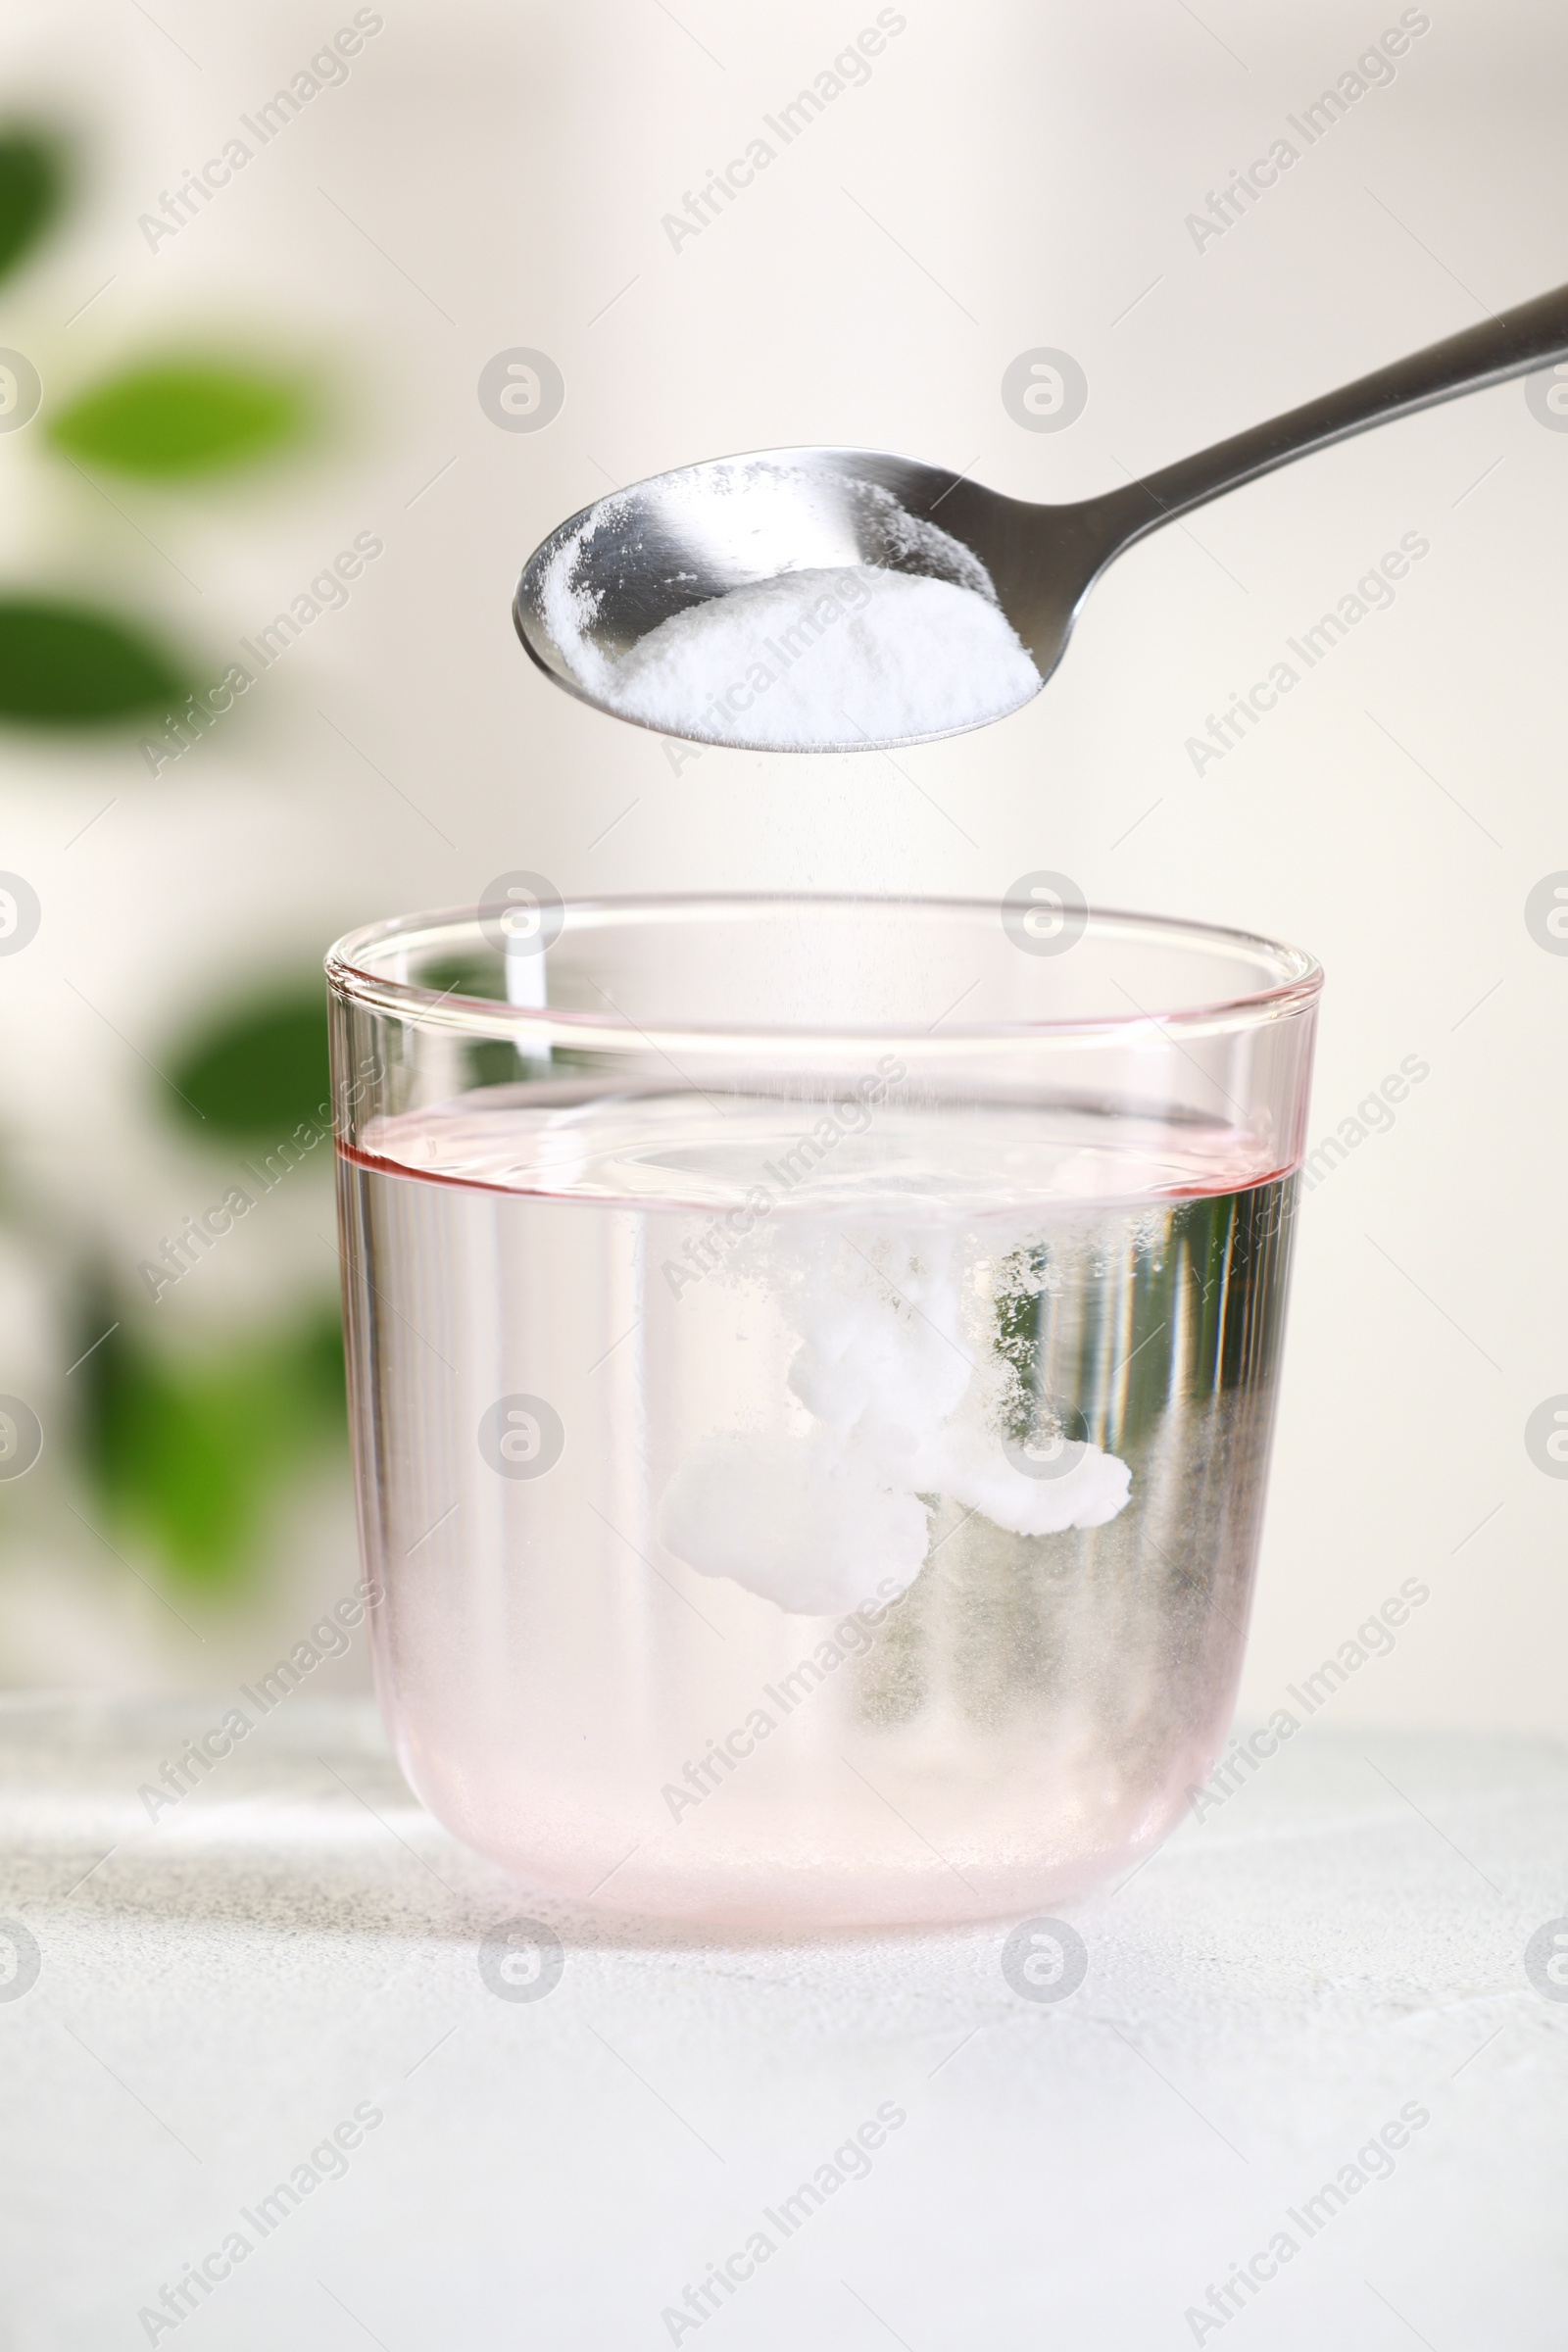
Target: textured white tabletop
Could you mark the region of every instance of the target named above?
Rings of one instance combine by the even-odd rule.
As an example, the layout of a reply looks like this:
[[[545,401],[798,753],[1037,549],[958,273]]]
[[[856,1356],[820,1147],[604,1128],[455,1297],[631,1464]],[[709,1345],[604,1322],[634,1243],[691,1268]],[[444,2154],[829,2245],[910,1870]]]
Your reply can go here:
[[[177,2340],[179,2352],[572,2347],[940,2352],[1017,2344],[1136,2352],[1195,2344],[1362,2352],[1561,2352],[1568,2339],[1568,1969],[1543,1930],[1568,1912],[1568,1751],[1500,1738],[1300,1736],[1115,1891],[1072,1907],[1088,1969],[1074,1991],[1003,1975],[1004,1929],[798,1947],[707,1947],[600,1928],[519,1891],[451,1843],[406,1792],[368,1709],[282,1706],[195,1791],[149,1822],[137,1789],[222,1709],[17,1701],[0,1706],[0,2352],[93,2352]]]

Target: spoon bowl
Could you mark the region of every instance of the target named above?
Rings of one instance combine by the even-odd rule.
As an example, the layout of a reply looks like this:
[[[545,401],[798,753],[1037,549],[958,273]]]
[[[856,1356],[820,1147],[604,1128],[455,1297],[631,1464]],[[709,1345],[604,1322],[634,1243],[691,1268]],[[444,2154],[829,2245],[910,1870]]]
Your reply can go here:
[[[740,455],[675,469],[611,495],[568,518],[529,557],[513,608],[518,634],[532,659],[557,684],[596,708],[621,716],[610,691],[612,663],[654,627],[687,608],[792,571],[862,565],[931,577],[995,598],[1046,682],[1062,655],[1075,612],[1116,540],[1093,524],[1098,502],[1049,510],[1017,501],[940,467],[871,450],[807,447]],[[710,735],[696,721],[683,732],[693,740],[737,746],[736,734]],[[1055,559],[1042,562],[1042,526],[1050,517]],[[866,749],[860,736],[819,746],[824,751]],[[896,743],[935,739],[918,735],[889,739]]]
[[[997,603],[1046,684],[1059,662],[1087,591],[1107,564],[1150,530],[1283,464],[1376,424],[1568,357],[1568,288],[1557,289],[1154,473],[1089,500],[1052,507],[1019,501],[947,469],[878,451],[808,446],[719,459],[665,472],[601,499],[559,525],[526,562],[514,602],[514,624],[529,656],[554,682],[598,710],[646,725],[615,702],[614,662],[657,626],[690,608],[793,572],[862,565],[942,580]],[[931,740],[984,720],[923,734],[812,742],[814,751],[858,751]],[[695,711],[689,723],[658,730],[733,748],[777,749],[771,740],[707,732]]]

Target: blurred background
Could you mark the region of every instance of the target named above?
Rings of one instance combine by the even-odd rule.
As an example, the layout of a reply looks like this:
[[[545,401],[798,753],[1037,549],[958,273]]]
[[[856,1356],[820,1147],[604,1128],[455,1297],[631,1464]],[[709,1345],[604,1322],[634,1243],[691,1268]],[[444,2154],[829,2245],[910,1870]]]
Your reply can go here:
[[[516,649],[507,608],[519,561],[556,520],[614,485],[711,453],[815,439],[891,446],[1039,500],[1091,495],[1568,277],[1558,161],[1568,24],[1541,4],[1120,0],[1116,9],[811,0],[780,13],[700,0],[448,0],[221,9],[211,0],[14,0],[0,32],[0,1684],[222,1690],[269,1668],[358,1580],[342,1407],[319,955],[339,931],[384,913],[473,901],[507,868],[543,871],[562,892],[741,885],[999,894],[1031,869],[1065,869],[1095,901],[1267,929],[1316,950],[1329,971],[1313,1121],[1319,1174],[1303,1205],[1281,1424],[1244,1712],[1266,1714],[1410,1576],[1432,1594],[1386,1656],[1364,1654],[1331,1703],[1340,1720],[1563,1728],[1567,1483],[1539,1434],[1568,1384],[1562,1050],[1568,956],[1545,915],[1568,860],[1559,689],[1568,589],[1568,373],[1473,397],[1293,467],[1154,537],[1097,589],[1061,675],[1026,711],[989,731],[886,760],[701,755],[605,720],[545,686]],[[1208,725],[1401,541],[1427,552],[1245,741],[1213,756]],[[699,193],[760,139],[774,152],[731,202]],[[315,1687],[366,1682],[363,1635]],[[1087,398],[1027,399],[1038,360]],[[1422,1067],[1393,1113],[1368,1098]]]

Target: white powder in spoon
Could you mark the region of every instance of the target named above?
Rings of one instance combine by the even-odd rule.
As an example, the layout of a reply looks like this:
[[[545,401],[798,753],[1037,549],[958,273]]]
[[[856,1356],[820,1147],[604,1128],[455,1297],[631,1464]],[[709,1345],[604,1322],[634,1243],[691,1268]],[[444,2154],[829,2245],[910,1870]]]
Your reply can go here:
[[[884,742],[970,727],[1015,710],[1039,691],[1040,674],[997,604],[973,589],[932,577],[860,565],[797,571],[743,587],[671,615],[612,665],[606,695],[618,712],[659,729],[766,749],[804,751]]]
[[[1040,691],[1040,675],[972,559],[967,566],[984,587],[865,564],[799,570],[744,586],[672,614],[618,657],[602,651],[588,634],[598,598],[573,584],[577,548],[564,552],[545,583],[546,622],[582,683],[619,714],[662,731],[759,749],[789,751],[841,750],[973,727],[1015,710]]]

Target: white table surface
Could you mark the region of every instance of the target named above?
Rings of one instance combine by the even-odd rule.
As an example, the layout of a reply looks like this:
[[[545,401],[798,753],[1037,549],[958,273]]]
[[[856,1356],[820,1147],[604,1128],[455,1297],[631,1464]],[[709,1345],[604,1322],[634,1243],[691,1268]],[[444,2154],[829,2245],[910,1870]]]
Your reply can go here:
[[[368,1708],[289,1702],[190,1796],[149,1825],[136,1790],[218,1708],[15,1700],[0,1705],[0,1912],[37,1944],[36,1981],[0,2002],[0,2352],[105,2352],[154,2341],[191,2352],[584,2348],[971,2352],[1015,2345],[1132,2352],[1223,2341],[1225,2351],[1561,2352],[1568,2343],[1568,2004],[1535,1987],[1523,1962],[1532,1933],[1568,1910],[1568,1750],[1505,1738],[1299,1736],[1214,1815],[1190,1824],[1120,1890],[1071,1907],[1090,1958],[1081,1988],[1056,2002],[1020,1998],[999,1969],[1004,1929],[796,1947],[710,1947],[607,1929],[520,1891],[451,1842],[407,1793]],[[500,1998],[479,1973],[481,1939],[518,1911],[555,1925],[564,1972],[544,1998]],[[765,2218],[886,2103],[906,2120],[789,2236]],[[1430,2120],[1311,2235],[1289,2218],[1408,2104]],[[265,2234],[246,2217],[361,2108],[382,2119],[342,2158]],[[698,2325],[662,2316],[760,2229],[775,2250]],[[237,2230],[250,2249],[175,2326],[138,2316]],[[1299,2250],[1217,2325],[1206,2293],[1284,2230]]]

